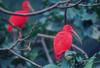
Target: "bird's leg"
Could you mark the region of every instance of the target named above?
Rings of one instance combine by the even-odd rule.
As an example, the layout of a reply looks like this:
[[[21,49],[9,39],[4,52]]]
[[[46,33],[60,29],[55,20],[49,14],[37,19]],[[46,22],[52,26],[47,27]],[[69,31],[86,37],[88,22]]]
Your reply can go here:
[[[16,31],[12,31],[12,35],[13,41],[14,43],[17,39],[17,32]]]
[[[21,41],[22,39],[22,32],[19,32],[18,39],[19,40]]]

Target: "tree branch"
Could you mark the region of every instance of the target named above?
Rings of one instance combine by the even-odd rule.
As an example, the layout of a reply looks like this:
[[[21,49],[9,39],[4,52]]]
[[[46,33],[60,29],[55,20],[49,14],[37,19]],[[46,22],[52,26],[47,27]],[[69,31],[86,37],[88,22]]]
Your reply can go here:
[[[40,68],[42,68],[42,66],[38,64],[37,64],[34,62],[24,57],[19,54],[18,54],[14,51],[10,49],[9,51],[15,55],[21,58],[22,59],[26,60],[27,61],[36,66]]]
[[[9,50],[8,48],[0,48],[0,51],[4,51]]]
[[[49,35],[38,33],[37,36],[45,38],[48,38],[53,39],[55,37],[51,35]]]
[[[19,38],[14,42],[10,48],[11,49],[12,49],[20,42],[24,41],[30,37],[34,29],[34,24],[32,28],[30,31],[24,38],[20,39]]]
[[[57,6],[61,4],[66,3],[66,1],[60,1],[55,4],[47,8],[37,11],[29,13],[25,13],[21,14],[10,11],[5,9],[1,7],[0,6],[0,11],[4,13],[9,15],[13,15],[26,16],[32,16],[36,15],[41,14],[43,13],[51,10],[57,8]]]
[[[43,39],[42,37],[41,42],[43,46],[43,48],[45,52],[47,58],[50,64],[51,63],[52,65],[53,61],[52,58],[50,56],[48,49],[44,40],[44,37]]]
[[[88,4],[84,4],[81,3],[77,4],[77,5],[83,7],[88,7],[99,6],[100,4],[100,3]],[[63,7],[58,7],[63,9],[66,8],[71,8],[67,6],[61,6]],[[70,5],[70,6],[75,4],[68,4]],[[75,5],[75,6],[76,6],[76,5]]]
[[[45,12],[50,11],[57,8],[69,8],[73,7],[77,5],[84,7],[88,7],[100,5],[100,3],[90,4],[92,5],[88,4],[80,4],[81,2],[81,0],[80,0],[75,4],[71,3],[67,6],[60,6],[58,5],[68,2],[66,1],[60,1],[51,6],[47,8],[44,8],[44,9],[33,12],[29,13],[25,13],[21,14],[10,11],[5,9],[1,7],[0,6],[0,11],[6,14],[11,15],[25,16],[33,16],[41,14]]]

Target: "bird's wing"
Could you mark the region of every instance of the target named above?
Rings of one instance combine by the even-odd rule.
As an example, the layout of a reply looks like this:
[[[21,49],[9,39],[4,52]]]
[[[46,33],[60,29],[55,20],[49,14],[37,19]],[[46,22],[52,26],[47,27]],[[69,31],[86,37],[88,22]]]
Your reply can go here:
[[[11,15],[11,18],[10,16],[9,22],[14,24],[15,26],[19,26],[24,24],[24,22],[25,24],[28,19],[28,17],[26,16],[19,16]],[[19,10],[19,11],[14,12],[16,13],[27,13],[25,11]]]
[[[72,42],[72,35],[68,32],[60,31],[62,32],[60,32],[56,35],[54,39],[54,43],[52,44],[54,44],[53,48],[54,50],[54,54],[55,52],[56,56],[58,55],[59,56],[60,55],[67,50],[71,48]]]

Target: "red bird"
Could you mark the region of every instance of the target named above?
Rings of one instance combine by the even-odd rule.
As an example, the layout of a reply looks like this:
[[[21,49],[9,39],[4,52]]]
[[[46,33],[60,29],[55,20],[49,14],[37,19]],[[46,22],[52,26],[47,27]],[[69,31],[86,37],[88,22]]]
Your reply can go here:
[[[73,41],[72,35],[72,31],[78,38],[79,39],[80,39],[78,35],[73,29],[71,25],[65,25],[62,30],[63,31],[58,32],[54,39],[53,48],[55,57],[58,62],[61,58],[63,53],[68,50],[72,47],[72,39]]]
[[[18,27],[22,29],[24,26],[24,25],[28,20],[28,16],[21,16],[11,15],[10,19],[9,17],[9,22],[15,26],[16,27]],[[20,13],[18,14],[23,13],[28,13],[30,11],[29,2],[30,1],[26,0],[22,3],[22,9],[15,12],[16,13]],[[7,31],[10,32],[14,29],[13,28],[9,23],[7,26]]]

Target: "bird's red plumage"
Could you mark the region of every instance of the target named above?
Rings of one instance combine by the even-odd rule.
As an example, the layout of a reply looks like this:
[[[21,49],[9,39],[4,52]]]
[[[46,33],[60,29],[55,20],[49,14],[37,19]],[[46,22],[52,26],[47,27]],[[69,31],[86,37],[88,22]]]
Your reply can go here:
[[[59,61],[61,59],[62,54],[66,51],[69,50],[72,47],[72,32],[71,32],[72,28],[70,28],[70,30],[67,30],[67,29],[69,29],[69,27],[64,28],[63,30],[57,33],[57,35],[55,36],[55,38],[54,37],[53,50],[54,50],[54,54],[57,61]],[[66,26],[66,25],[64,27]],[[65,30],[66,30],[66,31]]]
[[[22,4],[22,9],[26,11],[29,11],[30,10],[29,5],[30,4],[28,0],[25,0]]]
[[[28,20],[28,16],[21,16],[11,15],[9,19],[9,22],[12,24],[16,27],[18,27],[22,29],[24,26],[24,25]],[[22,14],[23,13],[28,13],[29,12],[28,3],[29,5],[28,0],[25,0],[22,4],[23,9],[22,7],[22,9],[15,12],[16,13]],[[7,28],[8,32],[11,32],[13,28],[11,25],[8,25]]]
[[[9,20],[9,22],[13,24],[13,25],[21,28],[27,21],[28,20],[28,16],[18,16],[12,15]],[[16,13],[20,13],[18,14],[23,13],[27,13],[27,11],[20,10],[18,11],[14,12]]]

